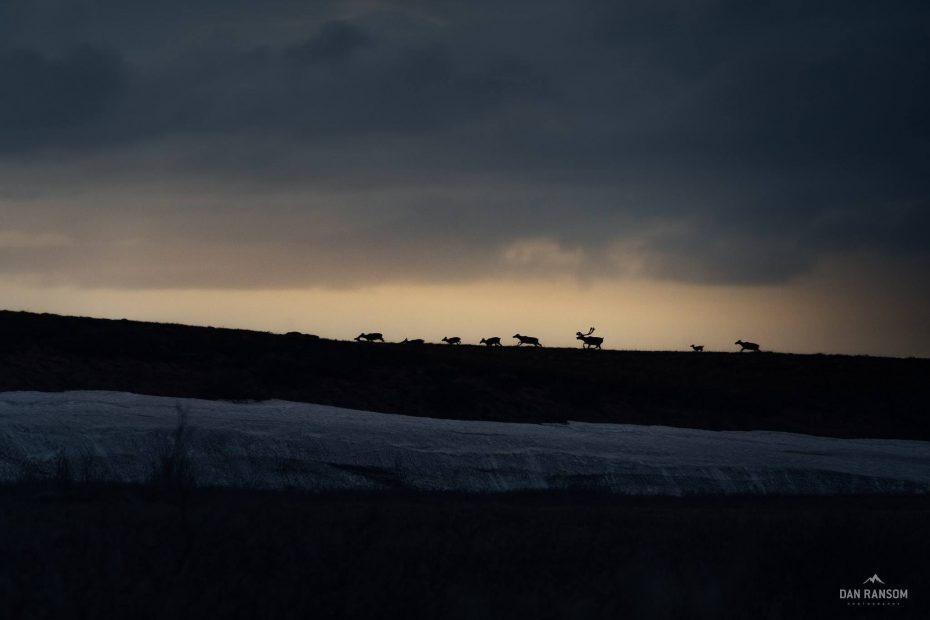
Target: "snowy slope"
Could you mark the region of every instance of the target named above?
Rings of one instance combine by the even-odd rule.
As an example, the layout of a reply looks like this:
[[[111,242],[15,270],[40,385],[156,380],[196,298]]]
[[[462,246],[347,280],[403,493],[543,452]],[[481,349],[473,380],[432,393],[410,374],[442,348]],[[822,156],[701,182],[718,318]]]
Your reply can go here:
[[[235,403],[104,392],[0,392],[0,482],[54,474],[59,463],[67,460],[73,477],[143,482],[151,477],[160,456],[171,452],[180,407],[188,412],[182,447],[200,485],[240,485],[259,488],[354,489],[409,488],[428,490],[485,491],[580,488],[638,495],[739,494],[925,493],[930,491],[930,442],[866,439],[836,439],[777,432],[721,432],[664,427],[580,423],[541,425],[445,420],[364,412],[325,406],[279,401]]]

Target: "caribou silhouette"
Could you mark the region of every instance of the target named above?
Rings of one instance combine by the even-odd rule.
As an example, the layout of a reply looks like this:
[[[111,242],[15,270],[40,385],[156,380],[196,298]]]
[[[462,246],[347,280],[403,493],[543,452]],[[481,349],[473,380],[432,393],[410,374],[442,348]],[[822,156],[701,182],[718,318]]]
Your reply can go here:
[[[416,339],[408,340],[406,337],[402,342],[401,344],[405,344],[420,345],[424,344],[426,342],[422,339]]]
[[[484,344],[488,347],[498,346],[497,347],[502,346],[500,337],[493,337],[489,338],[483,338],[480,340],[480,344]]]
[[[383,335],[377,332],[370,333],[362,333],[353,340],[358,341],[364,340],[368,342],[379,341],[384,342]]]
[[[512,337],[518,340],[517,346],[526,344],[536,347],[542,346],[540,343],[538,338],[534,337],[516,334]]]
[[[750,342],[745,342],[741,340],[737,340],[734,344],[741,346],[740,353],[746,350],[756,352],[760,352],[760,345],[756,343]]]
[[[699,345],[691,344],[690,346],[694,352],[703,352],[704,350],[704,345]]]
[[[461,338],[459,337],[444,337],[443,336],[442,341],[447,343],[451,345],[457,345],[461,343]]]
[[[591,336],[595,329],[594,327],[590,327],[588,333],[582,334],[580,331],[576,332],[576,339],[581,341],[583,345],[583,348],[593,348],[601,349],[601,345],[604,341],[604,337],[599,337]]]

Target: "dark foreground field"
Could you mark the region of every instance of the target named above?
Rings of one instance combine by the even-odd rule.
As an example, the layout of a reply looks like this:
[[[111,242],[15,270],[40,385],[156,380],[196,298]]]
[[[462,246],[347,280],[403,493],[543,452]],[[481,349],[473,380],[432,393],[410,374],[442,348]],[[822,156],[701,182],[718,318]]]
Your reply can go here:
[[[930,360],[814,355],[608,351],[569,349],[488,349],[473,346],[365,344],[259,332],[9,312],[0,312],[0,391],[97,389],[213,399],[284,399],[419,416],[523,422],[593,421],[666,425],[713,429],[771,429],[832,436],[929,439]]]
[[[0,617],[189,618],[310,618],[335,617],[406,618],[730,618],[927,617],[930,577],[929,499],[925,497],[636,499],[547,495],[472,497],[405,495],[314,496],[236,491],[161,491],[145,488],[59,488],[34,485],[6,488],[0,495]],[[860,587],[864,579],[877,572],[889,588],[908,588],[908,599],[895,607],[850,607],[839,599],[839,589]]]
[[[328,618],[728,618],[929,617],[930,496],[665,499],[553,494],[478,496],[422,495],[402,492],[356,495],[326,495],[184,488],[155,482],[146,487],[80,485],[63,475],[58,482],[25,482],[0,489],[0,618]],[[412,415],[525,422],[576,420],[657,424],[715,429],[772,429],[836,436],[930,439],[927,405],[930,360],[772,354],[636,352],[363,344],[244,331],[0,312],[0,390],[117,390],[156,395],[238,400],[277,398]],[[838,594],[877,572],[890,588],[908,588],[908,599],[895,606],[847,606]]]

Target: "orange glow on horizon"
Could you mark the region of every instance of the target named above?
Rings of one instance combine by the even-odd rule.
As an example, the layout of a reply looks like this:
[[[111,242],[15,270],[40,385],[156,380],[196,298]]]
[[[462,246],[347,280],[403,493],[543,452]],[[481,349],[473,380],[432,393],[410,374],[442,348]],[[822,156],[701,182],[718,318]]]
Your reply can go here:
[[[877,296],[867,305],[839,289],[826,289],[815,280],[791,286],[746,287],[690,285],[636,280],[582,285],[567,280],[526,283],[482,282],[451,285],[391,285],[345,290],[318,289],[258,290],[168,290],[82,289],[63,287],[31,287],[10,282],[0,283],[0,303],[5,309],[252,329],[276,332],[296,330],[331,338],[350,339],[362,331],[382,331],[389,342],[418,337],[436,343],[444,336],[461,336],[466,343],[477,343],[481,337],[500,336],[506,344],[516,332],[538,336],[545,345],[578,347],[574,332],[595,326],[607,349],[687,350],[691,343],[706,345],[707,350],[735,351],[733,343],[738,338],[760,342],[764,349],[787,352],[907,355],[927,355],[930,350],[915,350],[912,333],[890,331],[889,313],[902,312],[893,300]],[[881,333],[869,327],[883,320],[887,324]]]

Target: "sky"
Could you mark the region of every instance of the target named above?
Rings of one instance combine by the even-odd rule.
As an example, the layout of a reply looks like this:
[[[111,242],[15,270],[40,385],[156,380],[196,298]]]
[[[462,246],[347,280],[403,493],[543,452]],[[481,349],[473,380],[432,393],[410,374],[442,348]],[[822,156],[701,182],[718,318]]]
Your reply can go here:
[[[574,333],[594,325],[610,348],[682,349],[693,343],[729,351],[738,337],[780,351],[930,356],[930,3],[916,2],[737,2],[709,0],[471,2],[238,0],[0,0],[0,308],[314,333],[339,339],[379,330],[389,339],[537,335],[545,344],[575,346]]]

